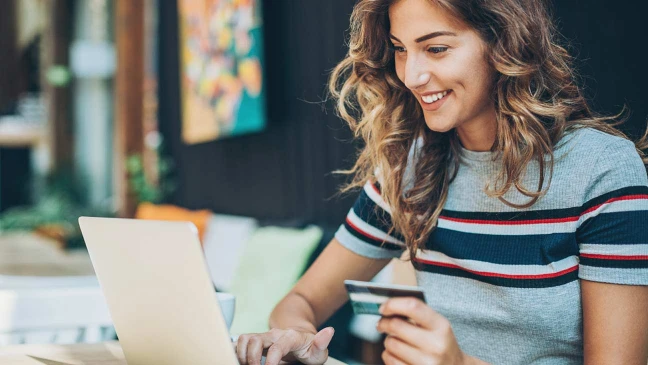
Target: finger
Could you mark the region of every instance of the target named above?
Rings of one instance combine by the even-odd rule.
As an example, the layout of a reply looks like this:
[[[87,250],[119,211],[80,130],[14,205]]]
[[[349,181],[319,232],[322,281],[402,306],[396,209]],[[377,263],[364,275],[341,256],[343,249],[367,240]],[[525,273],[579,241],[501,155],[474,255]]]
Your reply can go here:
[[[390,351],[384,350],[381,356],[381,357],[385,365],[406,365],[408,364],[399,359],[389,352]]]
[[[289,330],[284,332],[283,336],[276,340],[269,348],[266,354],[266,365],[278,365],[282,359],[290,353],[301,349],[305,347],[305,342],[303,338],[304,334],[298,332],[293,330]]]
[[[306,358],[301,359],[302,362],[309,364],[320,364],[326,362],[328,358],[328,347],[334,335],[335,330],[331,327],[328,327],[318,332],[313,339],[309,348],[306,354]]]
[[[247,348],[247,361],[248,365],[260,365],[263,354],[263,342],[259,336],[252,336],[249,340]]]
[[[247,346],[249,339],[252,335],[240,335],[237,341],[236,350],[238,360],[240,364],[246,364],[247,362]]]
[[[248,344],[252,338],[260,338],[263,345],[266,347],[271,346],[274,334],[269,332],[268,333],[258,334],[250,334],[240,335],[237,341],[236,347],[236,351],[238,360],[241,364],[248,364]]]
[[[380,308],[381,315],[386,316],[403,316],[408,318],[423,328],[432,329],[439,325],[445,324],[448,320],[436,312],[420,299],[409,297],[403,297],[401,298],[392,298],[386,301]]]
[[[315,349],[320,350],[326,350],[331,341],[333,337],[335,332],[333,327],[328,327],[323,329],[316,334],[313,340],[312,345]]]
[[[430,338],[435,333],[422,328],[404,319],[397,317],[393,317],[389,318],[383,317],[379,321],[376,327],[379,332],[398,338],[402,341],[418,348],[424,348],[426,344],[432,342]]]
[[[387,336],[384,342],[385,352],[388,352],[390,356],[403,363],[408,364],[435,363],[433,359],[428,355],[422,351],[393,336]]]

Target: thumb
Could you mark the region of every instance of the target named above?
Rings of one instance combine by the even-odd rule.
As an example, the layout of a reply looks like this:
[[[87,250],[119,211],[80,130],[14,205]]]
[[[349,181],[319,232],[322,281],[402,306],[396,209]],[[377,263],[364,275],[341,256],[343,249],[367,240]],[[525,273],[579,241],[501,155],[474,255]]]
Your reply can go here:
[[[318,350],[326,350],[333,337],[335,331],[333,327],[327,327],[318,332],[315,336],[312,342],[313,347]]]

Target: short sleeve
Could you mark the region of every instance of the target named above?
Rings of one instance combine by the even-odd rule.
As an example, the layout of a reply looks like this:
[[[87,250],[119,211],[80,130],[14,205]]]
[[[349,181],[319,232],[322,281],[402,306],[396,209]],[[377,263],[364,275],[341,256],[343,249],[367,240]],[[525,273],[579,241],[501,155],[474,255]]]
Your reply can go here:
[[[586,280],[618,284],[648,285],[648,180],[645,167],[632,142],[618,139],[607,147],[599,156],[597,161],[592,167],[592,173],[586,196],[586,201],[582,208],[577,235],[579,246],[579,277]]]
[[[400,257],[405,248],[401,235],[392,231],[391,211],[381,196],[378,183],[367,182],[353,206],[350,210],[343,225],[337,231],[335,237],[344,247],[362,256],[375,259],[379,259]]]

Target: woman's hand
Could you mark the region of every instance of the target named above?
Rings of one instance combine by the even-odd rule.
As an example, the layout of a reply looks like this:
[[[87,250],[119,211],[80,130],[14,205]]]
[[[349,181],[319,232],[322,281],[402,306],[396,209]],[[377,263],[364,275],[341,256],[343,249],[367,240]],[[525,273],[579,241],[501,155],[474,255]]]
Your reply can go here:
[[[248,334],[239,336],[236,349],[238,360],[241,365],[260,365],[263,352],[267,349],[266,360],[265,365],[278,365],[282,360],[289,361],[298,361],[304,364],[311,365],[319,365],[325,363],[328,358],[328,352],[327,348],[334,334],[334,328],[328,327],[315,334],[301,329],[273,329],[266,333],[254,334]]]
[[[474,359],[464,354],[459,347],[452,330],[450,323],[447,319],[436,312],[421,300],[414,298],[393,298],[384,303],[380,309],[383,317],[378,323],[377,330],[388,335],[384,342],[385,350],[382,354],[382,358],[386,365],[426,364],[463,365],[472,363]]]

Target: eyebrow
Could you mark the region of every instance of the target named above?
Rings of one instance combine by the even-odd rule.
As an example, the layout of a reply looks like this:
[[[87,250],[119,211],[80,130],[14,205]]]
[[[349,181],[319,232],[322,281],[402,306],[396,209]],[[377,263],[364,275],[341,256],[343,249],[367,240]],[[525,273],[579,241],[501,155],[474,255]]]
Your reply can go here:
[[[446,31],[436,31],[438,32],[433,32],[415,39],[415,42],[418,43],[437,37],[442,36],[457,36],[457,34],[452,32]],[[401,41],[396,37],[394,35],[390,34],[390,38],[391,38],[401,43],[404,43]]]

